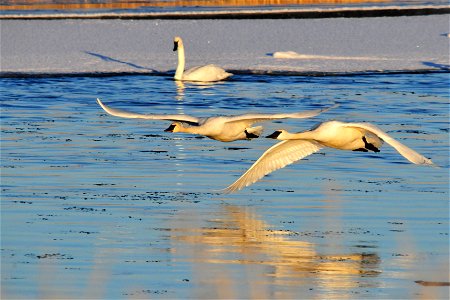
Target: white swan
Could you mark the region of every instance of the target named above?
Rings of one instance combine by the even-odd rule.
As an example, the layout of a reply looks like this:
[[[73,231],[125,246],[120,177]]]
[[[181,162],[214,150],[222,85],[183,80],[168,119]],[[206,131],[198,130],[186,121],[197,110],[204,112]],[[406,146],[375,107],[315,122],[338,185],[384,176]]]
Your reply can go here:
[[[298,133],[290,133],[284,130],[279,130],[268,136],[268,138],[273,138],[283,140],[283,141],[274,145],[264,152],[262,156],[236,181],[225,189],[224,192],[230,193],[241,189],[254,183],[266,175],[274,171],[284,167],[320,150],[322,147],[329,147],[343,150],[364,151],[364,152],[371,151],[378,152],[384,141],[390,145],[408,160],[414,164],[435,166],[432,161],[397,141],[374,125],[367,123],[345,123],[337,121],[328,121],[318,125],[310,130]]]
[[[184,72],[185,64],[185,55],[183,42],[180,37],[174,37],[174,46],[173,51],[178,51],[178,65],[175,73],[174,80],[192,81],[211,82],[224,80],[234,74],[227,72],[223,69],[217,66],[210,64],[205,66],[197,67],[192,68]]]
[[[201,118],[185,115],[158,115],[134,113],[108,107],[97,98],[98,104],[110,115],[126,118],[137,118],[155,120],[166,120],[174,122],[164,131],[169,132],[179,132],[203,135],[215,140],[226,142],[256,138],[261,134],[263,126],[251,127],[254,123],[258,123],[271,120],[291,118],[310,118],[337,106],[338,105],[328,108],[314,110],[303,112],[280,114],[247,114],[235,116],[218,116],[206,118]]]

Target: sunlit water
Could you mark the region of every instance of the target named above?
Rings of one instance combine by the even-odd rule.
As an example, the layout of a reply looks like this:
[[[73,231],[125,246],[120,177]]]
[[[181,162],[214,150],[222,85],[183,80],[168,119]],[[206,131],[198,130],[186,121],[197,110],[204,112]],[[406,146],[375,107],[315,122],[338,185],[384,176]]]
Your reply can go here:
[[[449,130],[449,73],[330,77],[249,76],[237,75],[230,81],[208,86],[178,85],[169,77],[153,76],[18,78],[1,78],[1,270],[2,298],[278,298],[413,299],[448,298],[448,287],[429,287],[416,284],[416,280],[449,282],[449,228],[448,156]],[[232,183],[275,141],[266,139],[225,143],[186,134],[164,133],[169,122],[122,119],[105,114],[95,102],[96,96],[112,107],[147,113],[182,113],[200,116],[254,112],[292,112],[327,107],[339,102],[339,107],[313,119],[293,120],[265,124],[267,134],[280,127],[297,132],[329,119],[374,123],[402,142],[433,160],[442,168],[416,166],[408,162],[387,144],[376,154],[325,149],[297,163],[276,172],[236,194],[224,195],[216,191]]]

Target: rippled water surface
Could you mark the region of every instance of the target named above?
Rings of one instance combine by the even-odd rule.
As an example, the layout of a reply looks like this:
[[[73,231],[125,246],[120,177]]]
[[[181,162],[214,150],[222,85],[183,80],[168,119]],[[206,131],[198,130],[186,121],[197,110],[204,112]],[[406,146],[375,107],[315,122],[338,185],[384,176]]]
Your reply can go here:
[[[235,75],[231,81],[205,86],[189,84],[182,86],[165,76],[1,78],[1,268],[2,298],[316,298],[377,299],[406,298],[411,299],[448,298],[448,287],[425,286],[414,281],[449,282],[449,205],[448,160],[449,138],[448,73],[330,77],[304,77]],[[265,124],[267,134],[280,127],[297,132],[329,119],[372,122],[402,142],[433,160],[441,169],[412,165],[386,144],[379,154],[324,149],[297,163],[276,172],[236,194],[224,195],[216,191],[234,182],[274,141],[267,139],[224,143],[196,136],[164,132],[169,122],[118,118],[105,114],[95,102],[96,96],[112,107],[147,113],[182,113],[200,116],[254,112],[288,112],[320,108],[339,103],[339,107],[313,119],[293,120]]]

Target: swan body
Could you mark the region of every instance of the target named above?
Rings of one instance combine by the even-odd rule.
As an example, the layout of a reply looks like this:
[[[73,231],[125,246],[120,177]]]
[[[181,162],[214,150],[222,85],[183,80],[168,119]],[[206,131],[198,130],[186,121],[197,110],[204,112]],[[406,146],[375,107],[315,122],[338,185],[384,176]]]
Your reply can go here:
[[[180,37],[174,37],[174,46],[173,51],[178,51],[178,65],[175,73],[174,80],[190,81],[211,82],[224,80],[234,74],[227,72],[223,69],[215,65],[211,64],[205,66],[195,67],[185,71],[185,55],[183,42]]]
[[[414,164],[435,166],[432,161],[394,139],[377,127],[369,123],[345,123],[337,121],[327,121],[307,131],[296,133],[290,133],[284,130],[278,130],[267,137],[282,140],[282,141],[274,145],[264,152],[260,158],[237,180],[223,191],[230,193],[241,189],[254,183],[266,175],[274,171],[293,163],[326,147],[344,150],[361,151],[365,152],[369,151],[378,152],[384,141],[395,149],[408,160]]]
[[[103,109],[107,113],[114,116],[126,118],[136,118],[154,120],[165,120],[174,122],[164,131],[169,132],[178,132],[202,135],[212,139],[224,142],[231,142],[237,140],[243,140],[256,138],[261,135],[263,128],[262,126],[251,127],[254,123],[258,123],[266,121],[290,118],[308,118],[316,116],[323,112],[327,111],[332,108],[336,107],[336,105],[330,108],[320,109],[303,112],[280,114],[248,114],[233,116],[218,116],[206,118],[199,118],[187,115],[159,115],[135,113],[109,107],[104,104],[97,97],[97,102]]]

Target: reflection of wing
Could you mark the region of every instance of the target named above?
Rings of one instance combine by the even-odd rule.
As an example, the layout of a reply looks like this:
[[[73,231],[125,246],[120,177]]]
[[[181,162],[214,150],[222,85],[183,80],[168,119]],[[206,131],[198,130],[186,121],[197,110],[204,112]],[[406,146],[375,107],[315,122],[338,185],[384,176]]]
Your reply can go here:
[[[241,189],[252,184],[268,174],[295,162],[323,148],[320,144],[314,141],[306,140],[286,140],[276,144],[270,148],[236,181],[225,189],[224,190],[225,193],[230,193]]]
[[[270,114],[246,114],[232,117],[228,117],[227,123],[238,122],[248,122],[251,124],[259,122],[279,119],[294,118],[309,118],[314,117],[320,114],[338,106],[337,104],[331,107],[323,109],[312,110],[303,112],[292,113]]]
[[[426,165],[434,165],[434,163],[429,159],[423,156],[410,148],[399,142],[377,127],[369,123],[346,123],[342,126],[351,127],[363,129],[375,135],[376,135],[390,145],[409,161],[415,164]]]
[[[343,295],[348,295],[356,288],[360,288],[359,279],[367,276],[376,277],[379,273],[380,257],[376,254],[356,253],[340,253],[340,249],[334,248],[326,253],[322,253],[315,249],[317,245],[309,241],[302,240],[292,231],[284,229],[276,230],[277,225],[269,224],[256,214],[254,207],[235,206],[228,203],[223,205],[221,210],[205,219],[210,225],[197,226],[192,220],[192,213],[184,211],[176,218],[172,218],[174,229],[170,231],[170,238],[175,241],[173,249],[185,257],[190,261],[201,263],[193,263],[195,282],[202,282],[201,295],[205,295],[205,290],[214,295],[223,295],[229,298],[240,293],[239,289],[243,280],[249,284],[245,287],[251,291],[249,298],[264,299],[274,299],[271,289],[261,288],[261,282],[267,283],[275,281],[279,284],[296,284],[301,287],[305,287],[309,281],[317,282],[317,286],[320,291],[317,298],[327,298],[330,291],[338,290]],[[244,269],[248,268],[252,270],[266,267],[270,268],[270,272],[242,272],[239,276],[235,276],[234,269],[227,266],[238,264]],[[277,298],[298,299],[298,289],[288,289],[279,294]],[[340,217],[331,213],[324,220],[324,226],[332,226],[331,222],[341,220],[334,217]],[[332,255],[328,252],[339,252]]]
[[[187,115],[163,115],[143,114],[130,112],[118,109],[111,108],[102,103],[98,97],[97,102],[104,110],[106,112],[111,115],[119,117],[128,118],[135,118],[155,120],[179,121],[188,123],[192,125],[197,125],[199,121],[198,118]]]

